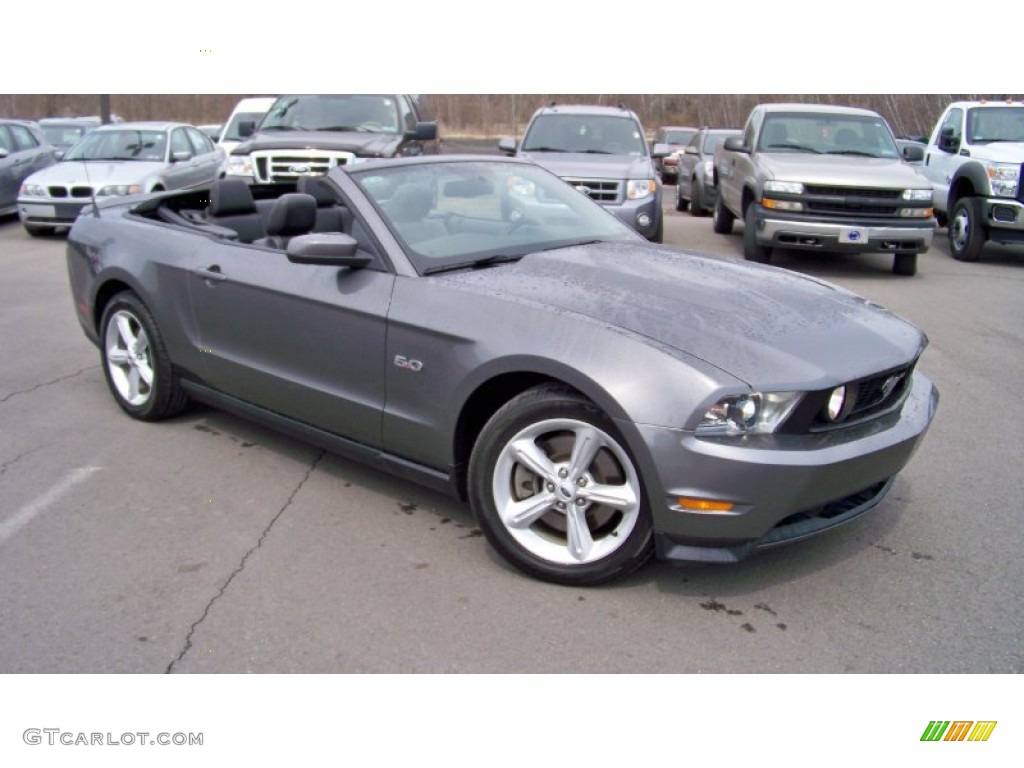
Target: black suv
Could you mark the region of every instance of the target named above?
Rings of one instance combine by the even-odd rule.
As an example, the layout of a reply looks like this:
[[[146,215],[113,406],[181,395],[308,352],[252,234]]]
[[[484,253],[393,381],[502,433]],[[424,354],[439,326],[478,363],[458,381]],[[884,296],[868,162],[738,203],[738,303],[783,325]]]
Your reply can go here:
[[[667,156],[668,146],[656,143],[653,152],[649,149],[641,122],[635,113],[623,107],[551,105],[534,113],[518,148],[513,138],[502,138],[498,147],[504,153],[528,158],[559,176],[614,214],[649,240],[663,242],[662,187],[652,159]]]
[[[284,95],[279,97],[258,124],[252,121],[241,122],[239,129],[243,142],[233,149],[226,162],[224,176],[243,178],[257,184],[294,181],[298,176],[326,174],[331,168],[371,159],[429,154],[438,152],[438,131],[436,121],[425,121],[423,114],[424,105],[418,97],[406,95]]]

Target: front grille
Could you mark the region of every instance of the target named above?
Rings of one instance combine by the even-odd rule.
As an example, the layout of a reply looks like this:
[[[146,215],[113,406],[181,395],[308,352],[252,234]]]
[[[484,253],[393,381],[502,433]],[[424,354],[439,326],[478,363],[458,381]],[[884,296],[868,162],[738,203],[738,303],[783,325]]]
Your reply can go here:
[[[588,196],[597,203],[619,203],[621,199],[621,182],[616,180],[571,178],[565,177],[564,181],[572,186],[585,189]]]
[[[900,208],[908,206],[901,199],[902,189],[894,189],[843,187],[816,185],[805,185],[805,207],[808,212],[834,216],[898,218]]]
[[[786,434],[803,434],[823,432],[848,427],[882,415],[899,406],[912,386],[914,363],[847,383],[848,397],[853,397],[853,402],[845,417],[839,422],[830,422],[826,416],[826,409],[833,388],[808,393],[786,421],[779,433]]]
[[[74,186],[70,188],[70,197],[77,198],[88,198],[92,196],[93,192],[93,188],[89,186]],[[69,197],[69,189],[64,186],[51,186],[47,188],[49,197],[54,198],[65,198]]]
[[[292,150],[283,153],[263,152],[254,152],[253,156],[256,179],[261,183],[292,181],[303,175],[324,175],[332,168],[350,163],[355,158],[352,152],[333,152],[318,150]]]

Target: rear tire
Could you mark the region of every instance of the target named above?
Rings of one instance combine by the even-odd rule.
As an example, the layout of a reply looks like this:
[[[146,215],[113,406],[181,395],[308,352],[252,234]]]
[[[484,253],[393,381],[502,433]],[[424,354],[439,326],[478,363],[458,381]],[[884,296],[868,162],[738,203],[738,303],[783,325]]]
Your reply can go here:
[[[685,212],[690,206],[690,201],[684,199],[681,194],[682,186],[677,184],[676,193],[676,210],[680,212]]]
[[[757,241],[755,225],[755,208],[754,204],[749,204],[745,214],[744,229],[744,256],[746,260],[757,263],[765,264],[770,262],[772,251],[772,247],[762,245]]]
[[[125,291],[114,296],[104,309],[99,329],[100,347],[104,373],[111,392],[119,406],[129,415],[139,420],[154,421],[176,415],[186,408],[188,400],[178,381],[161,335],[149,310],[133,292]]]
[[[720,234],[731,234],[735,218],[733,214],[725,208],[722,198],[721,191],[719,191],[713,211],[713,232]]]

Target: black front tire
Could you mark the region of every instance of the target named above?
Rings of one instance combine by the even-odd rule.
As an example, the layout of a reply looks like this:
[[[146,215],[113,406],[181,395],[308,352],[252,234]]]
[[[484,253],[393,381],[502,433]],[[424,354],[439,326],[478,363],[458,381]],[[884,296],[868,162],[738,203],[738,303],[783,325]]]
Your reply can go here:
[[[24,228],[28,235],[34,238],[44,237],[53,234],[56,230],[52,228],[27,224],[23,224]]]
[[[480,528],[493,548],[514,567],[536,578],[565,585],[590,586],[620,578],[647,563],[654,551],[651,517],[636,465],[611,419],[588,400],[564,385],[548,384],[532,388],[511,399],[492,416],[479,435],[470,460],[468,482],[470,502]]]
[[[129,415],[139,420],[154,421],[177,415],[186,407],[188,399],[179,383],[157,325],[148,309],[134,292],[124,291],[114,296],[104,309],[99,328],[99,335],[102,365],[109,388],[119,406]]]
[[[904,276],[914,276],[917,272],[917,268],[918,254],[914,253],[898,254],[894,256],[893,271],[894,274]]]
[[[978,261],[987,239],[988,233],[982,221],[980,205],[976,197],[963,197],[958,200],[954,206],[948,224],[949,245],[952,256],[958,260],[968,262]]]
[[[747,209],[744,220],[744,256],[747,261],[764,264],[771,262],[772,248],[761,244],[757,241],[755,222],[755,204],[750,204]]]
[[[731,234],[735,217],[723,204],[721,192],[719,192],[713,211],[712,223],[714,232],[720,234]]]
[[[682,185],[677,185],[676,194],[676,210],[680,212],[685,212],[690,206],[690,202],[682,197],[681,193]]]
[[[702,195],[700,183],[694,178],[690,184],[690,212],[693,217],[703,217],[707,215]]]

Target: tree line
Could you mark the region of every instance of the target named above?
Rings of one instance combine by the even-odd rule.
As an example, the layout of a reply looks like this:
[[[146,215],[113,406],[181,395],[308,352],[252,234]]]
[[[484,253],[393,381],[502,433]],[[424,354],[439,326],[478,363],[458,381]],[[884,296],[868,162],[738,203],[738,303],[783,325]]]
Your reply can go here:
[[[960,100],[1022,100],[1022,95],[862,94],[849,95],[811,94],[784,95],[704,94],[583,94],[440,94],[421,96],[421,100],[441,123],[442,135],[489,138],[520,135],[534,110],[549,103],[623,105],[635,111],[650,134],[662,125],[741,127],[750,109],[758,103],[779,102],[817,103],[861,107],[875,110],[886,118],[898,136],[927,136],[947,103]],[[196,124],[219,124],[227,119],[240,94],[116,94],[111,96],[111,112],[125,120],[173,120]],[[87,94],[0,94],[0,116],[37,120],[41,118],[100,114],[99,96]]]

